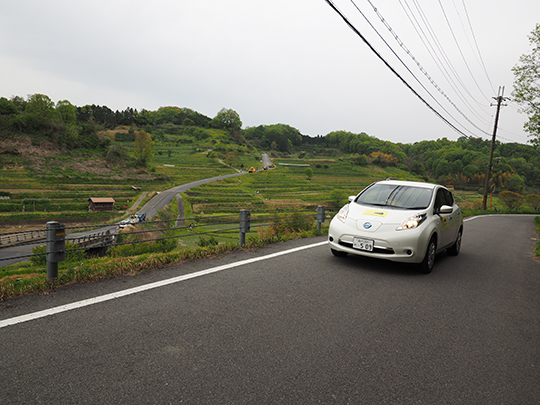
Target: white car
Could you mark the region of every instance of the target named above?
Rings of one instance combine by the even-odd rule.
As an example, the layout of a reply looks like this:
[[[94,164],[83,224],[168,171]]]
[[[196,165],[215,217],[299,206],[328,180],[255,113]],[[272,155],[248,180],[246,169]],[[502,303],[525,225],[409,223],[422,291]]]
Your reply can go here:
[[[336,256],[346,256],[348,253],[399,262],[418,263],[422,272],[430,273],[434,265],[436,254],[446,249],[450,255],[458,255],[461,247],[463,231],[463,221],[461,210],[456,204],[452,193],[446,188],[440,185],[419,182],[388,180],[374,183],[367,187],[356,196],[349,197],[350,203],[345,205],[334,217],[330,223],[328,239],[332,253]]]

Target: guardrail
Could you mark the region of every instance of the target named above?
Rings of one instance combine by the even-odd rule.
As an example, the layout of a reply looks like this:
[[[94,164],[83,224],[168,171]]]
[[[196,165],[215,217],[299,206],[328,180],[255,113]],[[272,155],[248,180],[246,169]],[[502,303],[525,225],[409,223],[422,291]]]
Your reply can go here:
[[[241,210],[239,215],[209,216],[189,218],[185,218],[182,226],[176,226],[177,220],[146,221],[133,224],[121,229],[119,225],[104,224],[91,227],[102,229],[82,236],[66,235],[66,231],[83,230],[89,229],[81,227],[66,228],[64,224],[53,221],[47,222],[47,230],[42,230],[23,232],[16,234],[0,235],[4,238],[14,237],[19,241],[38,246],[37,238],[46,239],[46,252],[4,258],[0,258],[0,261],[15,259],[24,259],[42,255],[46,255],[48,279],[56,278],[58,273],[58,262],[65,260],[66,252],[81,250],[98,249],[107,249],[114,246],[151,242],[170,239],[179,239],[192,236],[209,234],[216,235],[225,235],[235,231],[239,236],[239,245],[245,245],[246,235],[253,228],[274,226],[277,230],[282,226],[288,226],[293,229],[304,222],[316,220],[316,229],[320,234],[322,225],[326,219],[325,207],[319,206],[315,218],[312,211],[289,211],[258,213],[252,216],[248,210]],[[126,242],[122,240],[125,236],[149,233],[159,233],[164,234],[171,231],[173,236],[162,236]],[[155,224],[158,228],[145,227],[141,230],[135,230],[137,226],[145,224]],[[65,245],[66,241],[76,245],[76,248],[66,249]],[[10,243],[0,247],[4,248],[14,245]],[[214,228],[209,230],[202,230],[206,227]],[[104,231],[105,226],[110,228]],[[169,227],[169,223],[174,225]]]
[[[71,238],[66,238],[66,240],[79,246],[79,247],[83,247],[87,248],[99,246],[109,245],[113,243],[115,239],[115,235],[111,234],[107,229],[107,231],[95,233],[87,235],[81,237]]]
[[[44,239],[46,236],[46,230],[34,230],[32,231],[27,231],[16,233],[12,233],[0,234],[0,246],[13,245],[20,243],[38,239]]]

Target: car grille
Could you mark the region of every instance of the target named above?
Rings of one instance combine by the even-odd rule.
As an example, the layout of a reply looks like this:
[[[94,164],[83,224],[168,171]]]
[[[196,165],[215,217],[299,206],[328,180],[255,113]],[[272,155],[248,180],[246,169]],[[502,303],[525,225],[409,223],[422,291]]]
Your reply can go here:
[[[373,251],[367,253],[373,253],[386,254],[390,255],[395,254],[394,250],[390,248],[384,248],[374,247]],[[339,245],[341,245],[349,248],[353,248],[353,244],[348,242],[340,241],[339,240]]]

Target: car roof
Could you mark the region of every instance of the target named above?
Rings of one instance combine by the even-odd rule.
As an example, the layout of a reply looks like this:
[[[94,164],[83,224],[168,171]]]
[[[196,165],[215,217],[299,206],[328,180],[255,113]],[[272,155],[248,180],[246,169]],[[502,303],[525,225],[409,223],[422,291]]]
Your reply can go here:
[[[431,189],[433,189],[437,187],[442,187],[442,186],[431,183],[421,182],[412,181],[392,180],[384,180],[376,183],[380,184],[401,185],[405,185],[415,187],[421,187]]]

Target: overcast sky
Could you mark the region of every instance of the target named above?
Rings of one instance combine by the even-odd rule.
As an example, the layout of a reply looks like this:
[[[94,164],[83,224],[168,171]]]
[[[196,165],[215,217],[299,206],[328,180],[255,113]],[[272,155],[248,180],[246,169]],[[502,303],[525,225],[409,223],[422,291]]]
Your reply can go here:
[[[237,110],[245,127],[278,123],[291,125],[307,136],[325,135],[335,130],[365,133],[383,140],[407,143],[442,138],[455,140],[462,135],[442,120],[402,82],[324,0],[105,0],[3,0],[0,12],[0,97],[23,96],[36,93],[46,94],[55,102],[66,99],[78,106],[89,104],[105,105],[114,110],[128,108],[155,110],[162,106],[187,107],[213,118],[222,107]],[[491,139],[496,108],[491,106],[500,86],[505,86],[505,96],[511,97],[513,82],[512,68],[522,54],[531,52],[528,36],[540,19],[540,0],[354,0],[333,0],[335,4],[374,48],[426,102],[456,128],[467,135]],[[526,143],[528,138],[522,127],[527,118],[511,102],[501,110],[498,137],[500,141]],[[379,37],[378,31],[412,73],[408,71]]]

